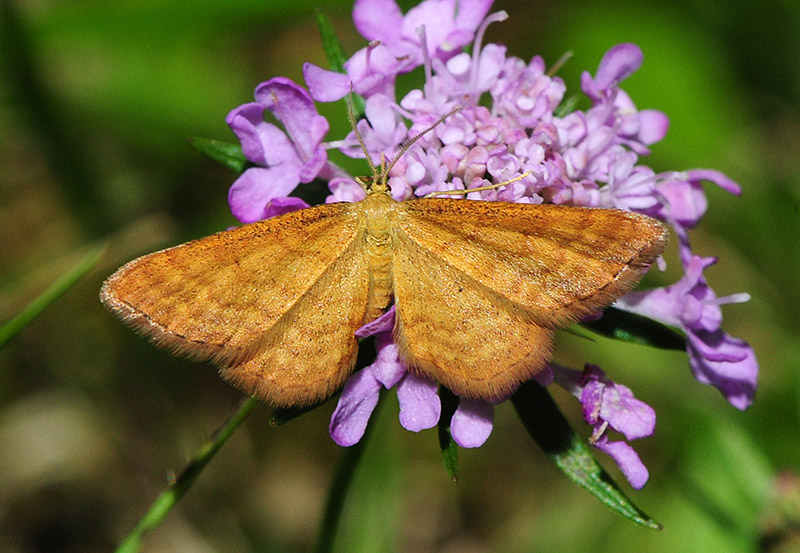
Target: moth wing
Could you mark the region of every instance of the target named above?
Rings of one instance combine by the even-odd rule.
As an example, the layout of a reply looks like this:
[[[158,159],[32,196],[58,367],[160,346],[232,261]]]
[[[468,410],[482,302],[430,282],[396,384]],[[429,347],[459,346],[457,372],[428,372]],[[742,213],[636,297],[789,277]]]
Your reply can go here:
[[[601,309],[633,285],[662,250],[666,240],[666,228],[653,219],[619,211],[458,200],[423,199],[405,202],[399,208],[395,227],[393,272],[395,300],[398,317],[394,337],[406,362],[415,371],[444,384],[459,395],[487,400],[501,398],[514,390],[518,384],[535,376],[552,356],[552,330]]]
[[[409,239],[527,313],[537,324],[550,328],[560,327],[599,311],[634,286],[665,247],[668,236],[667,228],[659,221],[640,214],[616,210],[563,206],[441,199],[421,199],[404,203],[397,225]]]
[[[301,210],[220,233],[136,259],[115,272],[103,285],[100,299],[117,316],[159,346],[199,360],[209,359],[222,368],[222,375],[247,392],[276,404],[287,405],[312,402],[325,396],[341,383],[351,369],[358,348],[353,332],[364,323],[368,290],[368,269],[360,237],[360,220],[349,204],[338,203]],[[308,381],[309,390],[299,389]]]
[[[256,353],[242,362],[225,366],[221,371],[221,376],[243,390],[274,405],[282,406],[309,405],[330,396],[351,373],[356,360],[358,345],[354,332],[365,323],[369,290],[369,278],[367,258],[361,250],[362,242],[355,239],[345,253],[338,258],[259,341]]]
[[[496,293],[401,232],[396,232],[393,247],[393,274],[396,312],[395,337],[401,357],[412,371],[444,385],[460,396],[486,400],[496,400],[507,396],[522,382],[533,377],[542,369],[552,353],[552,330],[536,325],[524,312]]]

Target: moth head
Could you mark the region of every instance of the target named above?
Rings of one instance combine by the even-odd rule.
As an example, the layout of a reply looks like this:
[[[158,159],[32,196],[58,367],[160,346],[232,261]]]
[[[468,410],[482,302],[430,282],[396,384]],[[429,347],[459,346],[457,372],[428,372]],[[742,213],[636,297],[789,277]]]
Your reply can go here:
[[[353,90],[346,96],[348,117],[352,128],[361,148],[371,172],[371,176],[365,177],[355,177],[356,182],[364,189],[367,194],[378,193],[389,193],[391,189],[388,183],[389,174],[394,166],[399,160],[415,143],[442,123],[450,116],[460,110],[460,106],[452,110],[438,119],[432,124],[416,135],[405,140],[401,143],[393,157],[388,162],[382,153],[380,165],[376,166],[369,153],[362,135],[358,129],[353,100]]]

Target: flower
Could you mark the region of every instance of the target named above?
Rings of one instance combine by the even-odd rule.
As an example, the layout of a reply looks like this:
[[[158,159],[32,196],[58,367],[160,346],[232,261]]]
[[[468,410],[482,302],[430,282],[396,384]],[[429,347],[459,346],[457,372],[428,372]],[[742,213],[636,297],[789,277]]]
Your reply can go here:
[[[422,44],[417,33],[418,29],[424,26],[429,28],[425,41],[427,56],[445,61],[458,53],[459,49],[471,43],[478,25],[483,21],[494,0],[470,0],[458,2],[454,0],[430,0],[423,2],[403,16],[397,3],[392,0],[356,0],[353,12],[353,18],[356,28],[365,39],[383,43],[397,59],[409,58],[412,67],[418,67],[423,57]]]
[[[232,185],[228,196],[232,213],[243,223],[253,222],[285,211],[286,202],[282,202],[279,207],[271,204],[279,198],[285,198],[298,184],[311,182],[315,178],[330,175],[332,171],[326,170],[327,152],[320,144],[329,128],[327,120],[318,114],[311,98],[306,90],[286,78],[278,77],[259,85],[255,92],[256,102],[237,107],[228,114],[226,121],[242,143],[242,149],[246,159],[258,166],[247,169]],[[285,132],[264,120],[264,113],[267,109],[284,124]]]
[[[565,82],[549,73],[541,56],[527,61],[510,55],[502,44],[482,44],[485,28],[508,17],[504,12],[489,13],[491,0],[444,0],[425,0],[404,15],[393,0],[357,0],[353,12],[356,28],[370,42],[345,62],[342,74],[307,63],[302,70],[309,91],[283,77],[270,80],[256,88],[256,102],[233,110],[227,120],[242,142],[243,152],[253,164],[230,189],[231,209],[241,221],[251,221],[302,205],[288,195],[297,185],[318,178],[328,181],[331,194],[326,201],[358,201],[365,193],[353,179],[329,161],[325,150],[335,148],[351,157],[365,157],[354,131],[338,141],[322,142],[329,128],[313,104],[338,100],[351,90],[364,97],[366,112],[356,126],[371,159],[392,159],[404,142],[439,122],[393,165],[387,179],[394,198],[400,200],[445,190],[464,190],[469,198],[530,203],[551,203],[624,209],[655,217],[673,226],[686,275],[672,287],[629,293],[617,305],[684,329],[691,367],[698,380],[717,386],[733,405],[743,409],[752,401],[758,367],[749,345],[722,332],[720,304],[747,300],[744,294],[719,299],[702,276],[702,270],[714,261],[693,254],[688,231],[699,223],[708,206],[700,181],[709,181],[736,195],[740,186],[715,170],[701,169],[657,173],[640,161],[666,133],[670,120],[658,110],[639,110],[620,84],[643,64],[640,47],[629,43],[614,46],[603,57],[595,74],[583,72],[580,87],[591,103],[589,109],[560,113],[566,91]],[[374,336],[377,354],[373,363],[353,374],[344,386],[330,424],[330,435],[339,445],[353,445],[362,437],[382,389],[395,388],[400,405],[399,423],[412,432],[436,426],[442,411],[437,385],[408,372],[391,337],[394,309],[360,329],[359,337]],[[613,458],[634,487],[643,486],[648,473],[628,441],[652,434],[656,418],[652,409],[634,397],[630,389],[611,380],[598,367],[587,365],[583,372],[555,366],[538,380],[545,386],[549,375],[581,401],[586,422],[595,429],[590,443]],[[462,447],[480,447],[491,434],[494,405],[462,397],[450,421],[451,437]],[[425,83],[397,100],[395,85],[398,75],[421,68]],[[267,109],[284,125],[284,131],[262,120]],[[608,429],[622,433],[627,440],[611,441]],[[474,189],[511,180],[500,189]]]
[[[610,441],[608,434],[609,427],[623,434],[628,441],[652,435],[655,429],[656,416],[654,410],[643,402],[635,398],[631,390],[610,380],[597,365],[586,364],[583,372],[551,364],[555,382],[580,400],[582,407],[584,420],[593,427],[594,431],[590,440],[591,445],[612,457],[633,487],[639,489],[643,487],[649,476],[648,471],[631,446],[625,441]]]
[[[494,0],[427,0],[411,10],[404,16],[395,0],[357,0],[353,10],[353,18],[356,28],[370,43],[355,54],[345,63],[345,74],[328,71],[310,63],[304,64],[304,77],[314,99],[320,101],[334,101],[342,98],[352,89],[358,94],[369,97],[375,94],[383,94],[393,100],[395,75],[408,72],[419,66],[425,57],[445,61],[457,54],[460,48],[471,43],[478,25],[482,23]],[[419,33],[420,28],[426,28],[424,35]]]
[[[749,294],[739,294],[718,298],[702,276],[703,270],[717,262],[716,258],[703,258],[694,255],[685,268],[685,275],[672,286],[644,291],[631,292],[617,301],[616,306],[657,320],[669,325],[680,327],[687,334],[687,349],[693,373],[699,381],[717,387],[730,403],[740,409],[746,409],[752,402],[756,387],[758,368],[753,351],[745,341],[729,336],[721,329],[722,317],[720,306],[729,303],[741,303],[749,300]]]

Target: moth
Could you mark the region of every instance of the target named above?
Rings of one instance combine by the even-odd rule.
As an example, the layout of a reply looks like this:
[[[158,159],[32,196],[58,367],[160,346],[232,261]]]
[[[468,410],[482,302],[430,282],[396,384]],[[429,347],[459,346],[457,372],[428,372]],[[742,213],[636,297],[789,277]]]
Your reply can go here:
[[[445,198],[393,199],[386,181],[394,161],[377,171],[364,150],[374,177],[360,180],[367,196],[359,202],[319,205],[222,232],[135,259],[116,271],[102,286],[100,299],[111,312],[157,345],[175,353],[218,365],[222,377],[243,391],[275,406],[306,406],[332,395],[353,371],[358,348],[355,330],[381,315],[393,302],[396,309],[394,339],[408,371],[444,385],[459,396],[485,400],[501,399],[542,370],[551,357],[554,330],[599,312],[635,285],[666,246],[668,231],[661,222],[640,214],[617,210]],[[417,139],[401,146],[401,154]]]

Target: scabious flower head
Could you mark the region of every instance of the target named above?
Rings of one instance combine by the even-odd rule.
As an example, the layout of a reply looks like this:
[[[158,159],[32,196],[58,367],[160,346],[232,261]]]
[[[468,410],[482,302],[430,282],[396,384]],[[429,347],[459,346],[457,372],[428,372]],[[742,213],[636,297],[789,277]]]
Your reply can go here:
[[[352,90],[365,99],[365,112],[357,127],[371,159],[391,158],[405,141],[450,114],[400,158],[388,178],[394,199],[403,200],[445,190],[464,190],[467,198],[614,208],[639,212],[665,221],[675,230],[686,275],[671,287],[629,293],[616,305],[681,328],[687,335],[687,347],[692,369],[699,380],[716,386],[734,406],[745,408],[753,398],[757,368],[753,352],[746,343],[722,332],[720,304],[747,299],[742,295],[719,299],[702,277],[702,270],[713,261],[694,255],[687,236],[708,207],[700,182],[709,181],[736,195],[740,187],[719,172],[702,169],[657,173],[640,162],[650,145],[664,138],[668,127],[668,116],[657,110],[639,110],[619,84],[641,66],[644,56],[635,44],[620,44],[607,51],[595,73],[583,72],[580,85],[591,106],[557,116],[567,89],[562,79],[549,73],[541,56],[526,60],[510,55],[504,45],[482,43],[487,26],[506,19],[504,11],[490,14],[491,0],[426,0],[404,15],[393,0],[357,0],[353,12],[354,25],[369,43],[345,62],[343,74],[306,63],[303,72],[308,90],[284,78],[274,78],[256,88],[256,102],[234,109],[227,121],[240,140],[247,159],[254,164],[230,188],[231,211],[245,223],[306,205],[289,195],[297,185],[319,178],[329,182],[329,201],[358,201],[365,193],[353,179],[329,160],[325,150],[335,148],[352,158],[365,156],[354,134],[324,142],[328,122],[317,113],[314,102],[338,101]],[[406,371],[391,337],[394,309],[359,330],[359,337],[375,336],[376,360],[347,381],[331,420],[329,433],[339,445],[352,445],[361,438],[382,388],[395,388],[400,404],[400,423],[413,432],[436,426],[443,411],[437,385]],[[655,426],[655,413],[626,387],[611,381],[600,368],[589,364],[582,372],[555,365],[536,379],[545,385],[552,381],[570,391],[582,403],[585,421],[594,429],[590,443],[612,457],[635,488],[643,486],[648,472],[626,440],[611,441],[610,429],[632,440],[651,435]],[[450,422],[451,437],[462,447],[480,447],[492,432],[493,404],[462,398]],[[396,76],[419,69],[425,82],[398,99],[395,88]],[[477,191],[469,190],[517,178],[503,188]],[[284,130],[263,120],[266,110],[277,118]]]

